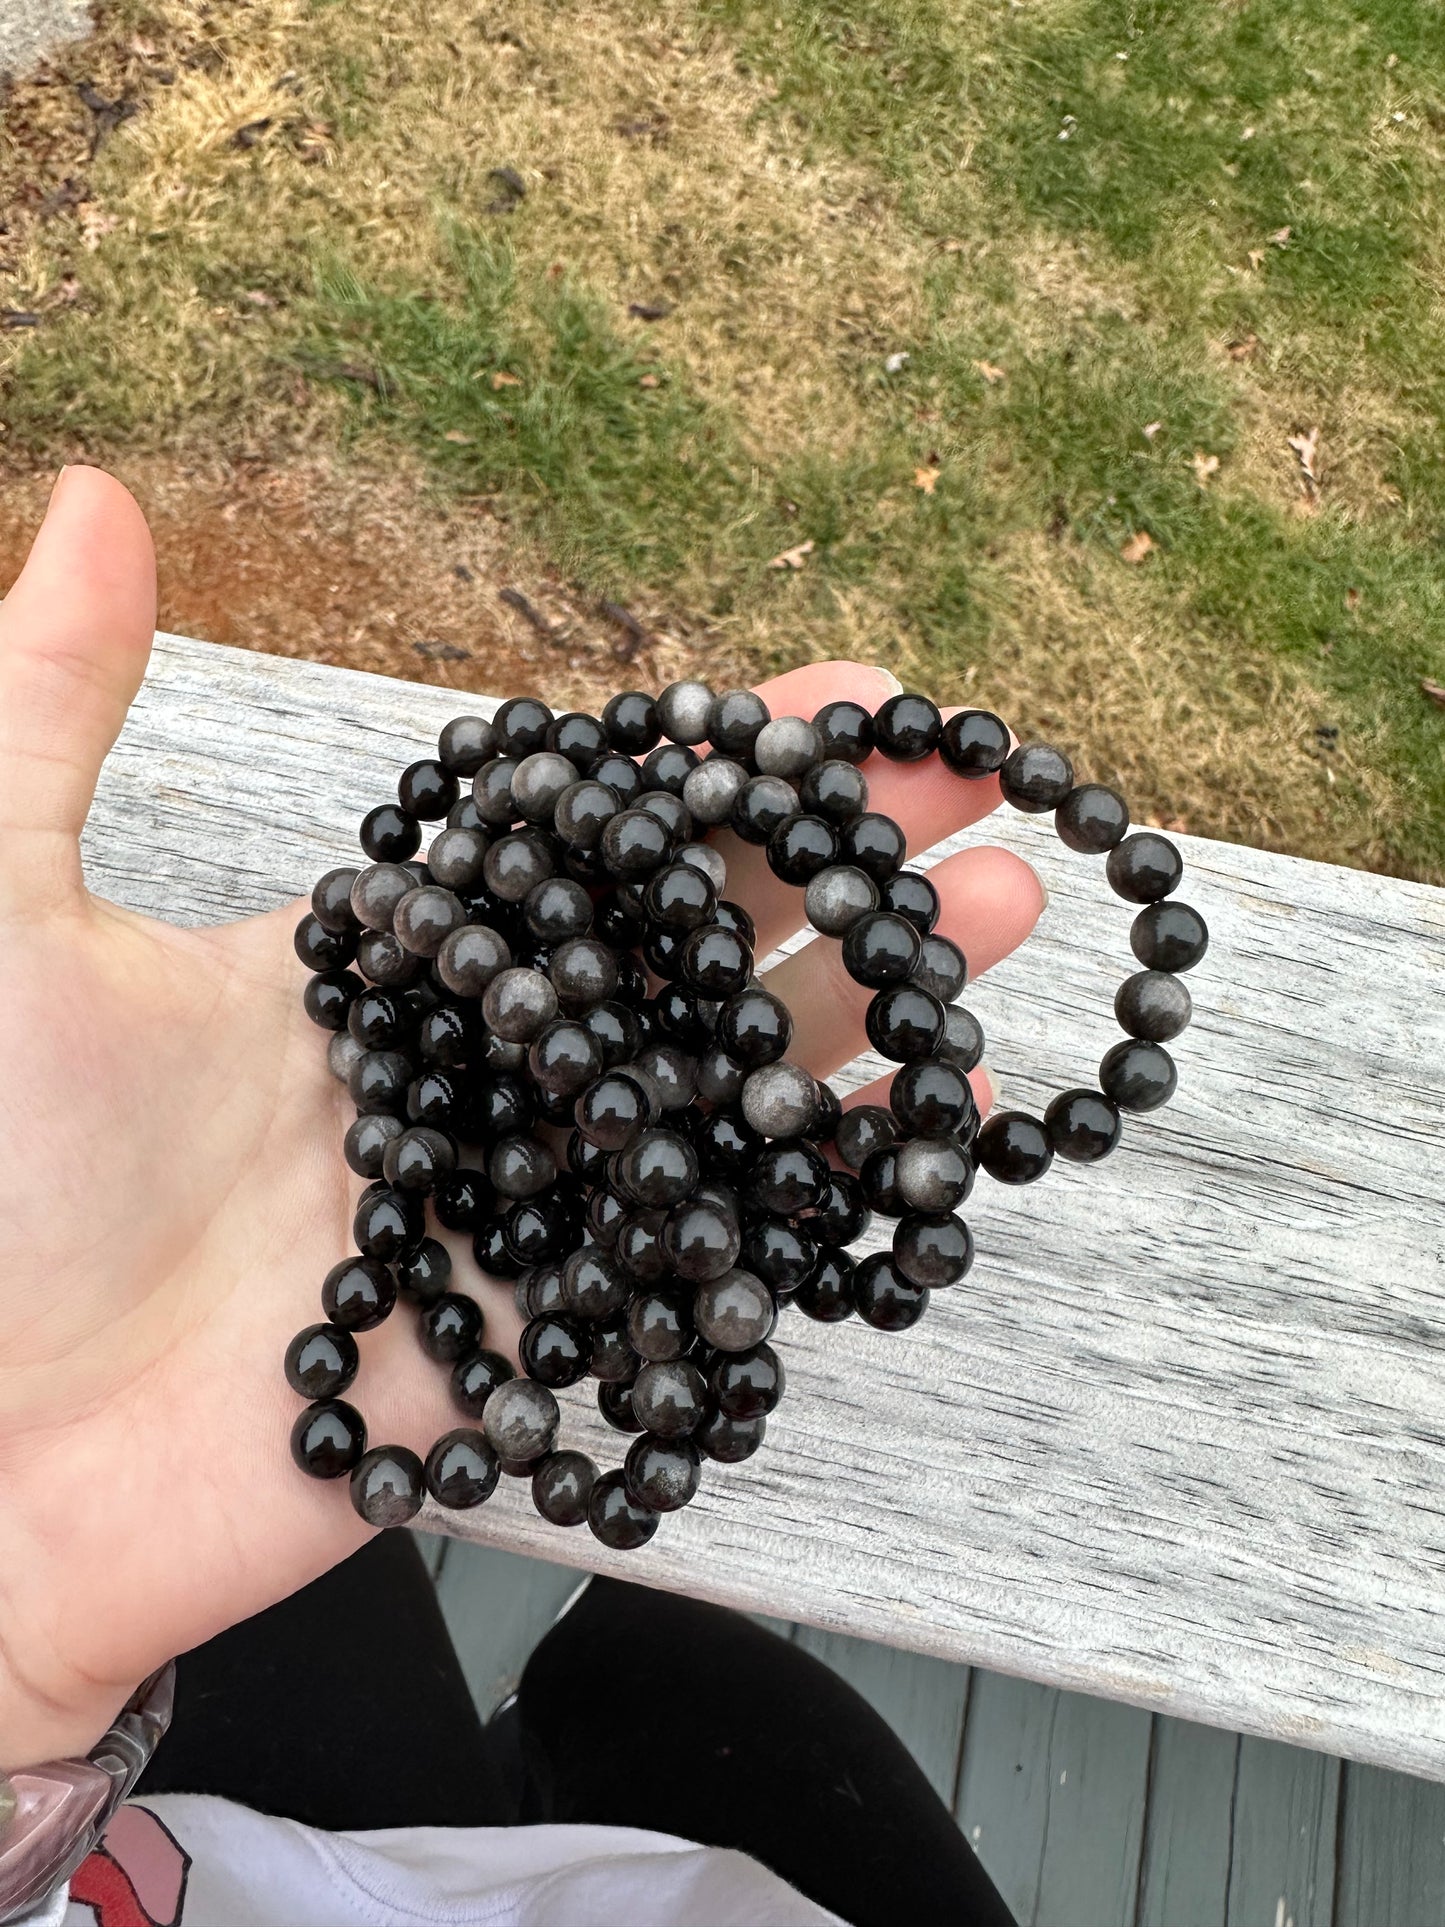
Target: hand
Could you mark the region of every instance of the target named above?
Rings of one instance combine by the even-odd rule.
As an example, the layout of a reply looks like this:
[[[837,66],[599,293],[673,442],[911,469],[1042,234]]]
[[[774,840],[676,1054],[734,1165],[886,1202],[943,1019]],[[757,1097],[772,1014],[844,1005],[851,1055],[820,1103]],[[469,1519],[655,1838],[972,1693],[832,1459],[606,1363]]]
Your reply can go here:
[[[140,1677],[303,1584],[356,1548],[367,1534],[340,1489],[308,1481],[292,1466],[286,1439],[300,1405],[283,1381],[280,1358],[293,1331],[317,1318],[320,1280],[347,1249],[357,1181],[340,1156],[350,1105],[326,1069],[325,1037],[305,1019],[291,937],[301,906],[213,930],[192,932],[138,917],[86,894],[77,844],[97,778],[146,667],[155,611],[153,553],[141,513],[123,487],[97,470],[65,469],[25,569],[0,611],[0,1061],[0,1200],[0,1769],[73,1754],[92,1746]],[[941,928],[961,943],[976,974],[1024,940],[1044,901],[1034,873],[1007,852],[979,847],[933,871],[946,903]],[[453,1422],[443,1373],[422,1355],[405,1316],[366,1336],[357,1397],[374,1439],[425,1448]],[[775,984],[798,1016],[793,1055],[821,1076],[862,1049],[865,996],[842,973],[836,945],[823,943],[779,966]],[[938,767],[872,765],[873,796],[921,850],[998,802],[994,783],[959,784]],[[877,706],[892,679],[856,664],[820,664],[793,672],[763,690],[777,713],[806,713],[844,694]],[[748,904],[759,924],[759,955],[801,922],[801,893],[775,883],[756,850],[729,842],[730,895]],[[457,1273],[487,1307],[489,1343],[510,1346],[517,1328],[509,1289],[481,1279],[466,1254]]]

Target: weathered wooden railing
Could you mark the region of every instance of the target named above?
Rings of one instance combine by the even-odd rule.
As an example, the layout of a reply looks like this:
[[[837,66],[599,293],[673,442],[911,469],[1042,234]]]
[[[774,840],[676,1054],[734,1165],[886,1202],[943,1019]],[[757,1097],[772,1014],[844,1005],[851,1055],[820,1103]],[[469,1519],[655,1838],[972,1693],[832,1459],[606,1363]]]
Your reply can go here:
[[[791,1392],[759,1457],[710,1479],[696,1503],[618,1570],[663,1586],[1445,1779],[1445,891],[1186,837],[1190,897],[1209,918],[1213,948],[1192,979],[1196,1020],[1178,1049],[1182,1086],[1172,1107],[1130,1128],[1121,1152],[1096,1170],[1061,1168],[1021,1195],[984,1182],[971,1207],[980,1253],[973,1277],[902,1338],[787,1321]],[[356,820],[460,706],[456,693],[162,636],[144,690],[104,776],[86,847],[92,887],[131,906],[198,923],[272,907],[353,852]],[[1053,900],[1028,948],[972,990],[1005,1100],[1030,1105],[1087,1076],[1115,1032],[1109,1002],[1128,961],[1127,920],[1094,866],[1068,857],[1045,826],[1004,812],[968,837],[993,837],[1039,863]],[[549,1558],[610,1566],[589,1535],[542,1529],[511,1482],[482,1511],[429,1523]]]

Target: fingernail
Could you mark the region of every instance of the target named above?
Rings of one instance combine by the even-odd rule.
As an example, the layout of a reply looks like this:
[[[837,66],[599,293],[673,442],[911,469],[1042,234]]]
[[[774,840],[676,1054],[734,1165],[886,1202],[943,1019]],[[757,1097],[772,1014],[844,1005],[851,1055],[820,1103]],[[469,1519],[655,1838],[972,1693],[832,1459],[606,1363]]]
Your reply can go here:
[[[881,675],[889,686],[889,693],[895,695],[904,693],[904,686],[894,673],[885,666],[880,664],[871,666]]]
[[[1040,877],[1038,881],[1042,899],[1040,910],[1041,915],[1046,911],[1051,900],[1051,893],[1045,881]]]

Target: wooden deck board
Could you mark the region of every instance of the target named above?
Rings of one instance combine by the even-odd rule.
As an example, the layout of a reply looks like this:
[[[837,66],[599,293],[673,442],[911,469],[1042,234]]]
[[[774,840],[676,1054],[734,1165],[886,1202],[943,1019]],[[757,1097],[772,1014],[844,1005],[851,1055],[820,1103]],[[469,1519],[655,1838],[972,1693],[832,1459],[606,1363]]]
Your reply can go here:
[[[1240,1743],[1237,1735],[1164,1716],[1156,1716],[1152,1743],[1144,1844],[1135,1927],[1227,1927],[1236,1768]]]
[[[1334,1904],[1336,1826],[1341,1766],[1338,1759],[1269,1741],[1247,1738],[1241,1741],[1235,1789],[1233,1841],[1227,1927],[1331,1927]]]
[[[510,1483],[480,1514],[445,1523],[476,1538],[1070,1688],[1445,1778],[1445,1622],[1438,1610],[1445,1481],[1445,1167],[1437,1153],[1445,1063],[1445,892],[1181,837],[1215,946],[1192,980],[1199,1020],[1180,1047],[1181,1095],[1098,1170],[1060,1170],[1020,1195],[982,1185],[972,1213],[981,1257],[967,1291],[942,1294],[925,1326],[902,1336],[788,1325],[791,1394],[758,1458],[709,1480],[698,1502],[630,1560],[545,1529]],[[487,702],[346,671],[162,638],[146,685],[104,774],[85,850],[94,887],[132,906],[192,923],[276,905],[353,851],[356,820],[455,711]],[[1036,939],[973,993],[1008,1101],[1028,1104],[1086,1076],[1114,1034],[1108,1005],[1128,961],[1127,916],[1091,866],[1062,852],[1046,824],[1005,812],[981,833],[1037,861],[1054,899]]]
[[[1351,1762],[1346,1766],[1337,1855],[1338,1876],[1333,1927],[1445,1927],[1445,1786]]]

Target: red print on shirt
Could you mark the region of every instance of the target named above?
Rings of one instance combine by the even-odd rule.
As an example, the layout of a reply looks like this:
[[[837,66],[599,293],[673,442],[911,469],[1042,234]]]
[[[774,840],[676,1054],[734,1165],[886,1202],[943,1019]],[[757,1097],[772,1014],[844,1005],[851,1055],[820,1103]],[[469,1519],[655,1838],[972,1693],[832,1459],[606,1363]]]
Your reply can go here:
[[[71,1903],[91,1907],[97,1927],[179,1927],[191,1860],[161,1821],[144,1807],[124,1804],[111,1819],[101,1843],[71,1878]]]

